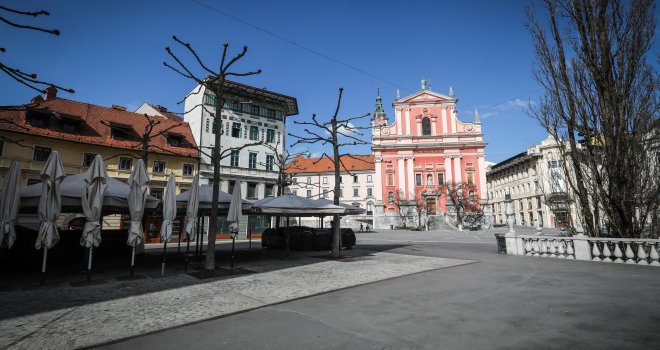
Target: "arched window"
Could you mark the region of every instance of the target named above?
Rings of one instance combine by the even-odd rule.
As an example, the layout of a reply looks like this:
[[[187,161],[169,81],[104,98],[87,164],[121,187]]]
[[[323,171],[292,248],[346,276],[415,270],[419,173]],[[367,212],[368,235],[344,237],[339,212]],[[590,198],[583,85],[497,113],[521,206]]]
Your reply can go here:
[[[424,117],[422,121],[422,135],[431,135],[431,125],[430,120],[428,117]]]

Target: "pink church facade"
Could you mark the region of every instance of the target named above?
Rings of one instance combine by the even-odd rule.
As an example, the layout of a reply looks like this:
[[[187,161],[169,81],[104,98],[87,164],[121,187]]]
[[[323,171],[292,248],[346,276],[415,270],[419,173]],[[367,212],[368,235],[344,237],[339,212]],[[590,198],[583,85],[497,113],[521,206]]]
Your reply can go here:
[[[441,188],[448,182],[468,184],[472,195],[479,197],[484,205],[486,197],[485,143],[479,117],[476,111],[474,122],[463,122],[458,119],[456,111],[457,100],[451,90],[448,96],[428,90],[422,80],[422,90],[403,98],[398,98],[393,103],[395,114],[391,123],[382,108],[381,96],[377,97],[376,111],[372,121],[372,149],[375,159],[376,188],[380,189],[374,221],[375,228],[389,228],[401,217],[396,202],[403,196],[409,201],[424,201],[429,220],[433,216],[443,216],[448,210],[446,195]]]

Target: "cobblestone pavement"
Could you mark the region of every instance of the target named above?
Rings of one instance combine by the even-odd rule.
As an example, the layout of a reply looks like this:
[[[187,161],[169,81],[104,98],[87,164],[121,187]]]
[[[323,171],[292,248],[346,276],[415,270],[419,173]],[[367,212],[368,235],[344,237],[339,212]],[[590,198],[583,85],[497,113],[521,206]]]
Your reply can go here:
[[[158,279],[106,283],[75,288],[65,285],[42,289],[5,291],[0,293],[4,314],[23,315],[9,318],[5,316],[0,323],[0,348],[15,349],[70,349],[91,346],[222,316],[242,311],[358,285],[436,269],[467,264],[473,261],[355,250],[349,254],[356,258],[340,260],[327,260],[308,255],[264,265],[263,260],[244,264],[240,267],[259,273],[230,278],[200,281],[190,276],[181,274]],[[56,303],[49,311],[39,312],[39,304]],[[69,307],[57,307],[59,301],[63,306],[72,299],[79,298],[81,302]],[[103,301],[96,301],[104,292],[113,296]],[[148,291],[144,293],[128,292],[135,288]],[[317,256],[328,256],[317,252]]]

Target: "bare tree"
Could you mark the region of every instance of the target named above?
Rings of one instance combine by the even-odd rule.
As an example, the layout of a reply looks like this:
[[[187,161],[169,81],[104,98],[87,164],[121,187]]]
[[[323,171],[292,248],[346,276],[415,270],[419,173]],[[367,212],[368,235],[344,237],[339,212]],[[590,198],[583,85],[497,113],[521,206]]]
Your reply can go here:
[[[0,61],[0,70],[18,83],[38,92],[45,92],[46,88],[51,86],[70,93],[74,93],[74,89],[67,89],[50,82],[39,80],[37,74],[33,73],[28,73],[18,68],[9,66]],[[10,20],[7,15],[13,16],[17,16],[22,19],[28,17],[36,18],[40,16],[50,16],[49,12],[44,10],[34,11],[23,11],[10,8],[4,6],[0,6],[0,21],[10,26],[15,28],[47,33],[47,34],[59,36],[61,32],[57,29],[48,29],[38,26],[34,26],[29,24],[25,24]],[[0,47],[0,53],[4,53],[7,51],[5,47]],[[0,107],[5,110],[8,107]]]
[[[420,195],[415,196],[412,201],[413,206],[417,215],[418,220],[417,221],[418,228],[422,228],[423,225],[421,220],[422,216],[427,214],[427,209],[426,202],[422,196]]]
[[[543,0],[546,22],[541,21],[528,9],[529,26],[536,52],[535,77],[546,92],[538,105],[531,108],[530,113],[554,137],[567,147],[560,147],[566,180],[575,198],[587,235],[598,235],[601,214],[619,237],[640,237],[660,204],[660,190],[657,179],[658,165],[648,161],[654,144],[649,138],[658,119],[658,74],[647,61],[655,30],[655,4],[653,0],[624,1],[564,0]]]
[[[414,214],[415,208],[415,200],[408,200],[402,189],[394,193],[394,197],[391,203],[396,208],[402,227],[406,227],[408,220],[412,220]]]
[[[482,209],[476,185],[461,182],[447,181],[444,186],[446,192],[447,204],[451,206],[456,217],[456,222],[461,230],[465,223],[472,224],[481,219],[483,215]]]
[[[176,67],[164,61],[164,65],[183,77],[194,81],[201,88],[190,94],[200,93],[202,85],[206,90],[213,92],[215,96],[214,110],[209,112],[203,104],[194,106],[186,113],[195,108],[203,108],[217,121],[216,125],[221,125],[221,112],[225,103],[225,86],[227,78],[232,76],[239,77],[261,74],[261,70],[242,73],[238,73],[230,70],[235,63],[245,56],[248,50],[247,45],[243,47],[242,51],[230,59],[227,57],[229,44],[223,44],[223,50],[217,71],[212,70],[202,60],[190,44],[183,42],[173,35],[173,41],[182,46],[193,56],[196,63],[206,77],[201,76],[195,73],[174,53],[170,47],[166,47],[166,52],[176,63]],[[226,149],[221,152],[221,133],[218,129],[215,133],[214,146],[210,156],[213,167],[213,194],[208,235],[207,252],[205,263],[205,271],[211,271],[215,270],[215,235],[217,228],[218,204],[220,177],[220,161],[224,152],[226,157],[232,149]],[[249,146],[245,144],[242,148]]]
[[[336,108],[334,113],[329,121],[320,121],[313,113],[311,122],[294,121],[295,124],[304,125],[305,136],[300,136],[288,133],[297,140],[290,146],[293,147],[299,144],[314,144],[319,143],[324,146],[328,145],[332,146],[333,154],[331,158],[325,151],[319,159],[326,157],[332,161],[334,165],[335,186],[334,191],[334,204],[339,206],[340,190],[340,172],[342,167],[350,174],[349,168],[343,165],[342,158],[345,157],[352,158],[361,161],[363,160],[348,153],[341,154],[342,147],[353,145],[365,145],[369,143],[359,138],[365,135],[360,130],[368,127],[358,127],[353,124],[356,121],[368,117],[370,113],[361,116],[338,119],[339,110],[340,110],[343,88],[340,88]],[[338,213],[333,216],[333,242],[332,257],[340,257],[341,253],[341,238],[340,217]]]

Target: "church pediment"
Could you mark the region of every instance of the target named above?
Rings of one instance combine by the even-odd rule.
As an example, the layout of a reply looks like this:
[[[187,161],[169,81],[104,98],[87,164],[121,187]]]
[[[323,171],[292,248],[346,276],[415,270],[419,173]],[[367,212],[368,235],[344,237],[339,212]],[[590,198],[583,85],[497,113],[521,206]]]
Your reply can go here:
[[[448,96],[431,91],[426,90],[422,90],[415,93],[411,95],[398,100],[393,103],[396,104],[422,103],[432,103],[455,102],[456,99]]]

